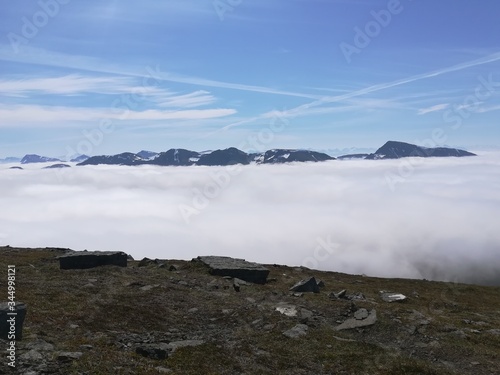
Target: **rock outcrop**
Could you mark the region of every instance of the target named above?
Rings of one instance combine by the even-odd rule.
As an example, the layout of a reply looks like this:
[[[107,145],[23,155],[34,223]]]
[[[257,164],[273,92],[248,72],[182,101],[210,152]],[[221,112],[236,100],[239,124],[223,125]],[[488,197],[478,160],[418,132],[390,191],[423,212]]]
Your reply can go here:
[[[114,265],[122,267],[127,267],[127,254],[123,252],[101,252],[97,251],[93,252],[82,251],[66,254],[59,257],[60,269],[85,269],[108,265]]]
[[[228,276],[249,282],[259,284],[265,284],[270,271],[262,265],[256,263],[248,262],[243,259],[219,256],[199,256],[193,260],[200,261],[209,267],[209,274],[221,276]]]

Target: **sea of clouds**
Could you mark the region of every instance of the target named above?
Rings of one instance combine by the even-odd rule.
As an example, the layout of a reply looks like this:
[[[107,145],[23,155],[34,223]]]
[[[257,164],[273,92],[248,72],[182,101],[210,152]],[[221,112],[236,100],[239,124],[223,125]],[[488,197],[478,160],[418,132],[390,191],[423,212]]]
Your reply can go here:
[[[137,258],[190,259],[199,255],[226,255],[258,262],[306,266],[312,268],[373,276],[418,278],[500,285],[500,153],[492,153],[468,158],[409,159],[370,161],[363,160],[227,167],[86,166],[55,170],[41,169],[42,165],[31,165],[23,170],[8,169],[11,165],[0,165],[0,245],[28,247],[66,247],[78,250],[121,250]]]

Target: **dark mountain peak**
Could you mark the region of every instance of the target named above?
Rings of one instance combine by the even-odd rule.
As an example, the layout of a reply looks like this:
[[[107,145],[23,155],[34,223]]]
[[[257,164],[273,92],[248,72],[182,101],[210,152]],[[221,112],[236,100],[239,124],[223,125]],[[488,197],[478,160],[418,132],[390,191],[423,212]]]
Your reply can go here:
[[[26,154],[21,160],[21,164],[39,163],[52,162],[61,162],[61,160],[56,158],[53,158],[42,156],[35,154]]]
[[[140,164],[146,160],[140,157],[136,154],[128,152],[125,152],[120,154],[114,155],[108,155],[94,156],[76,165],[82,166],[87,165],[97,165],[101,164],[114,165],[136,165]]]
[[[475,154],[454,148],[447,148],[443,147],[431,148],[419,146],[403,142],[395,141],[388,141],[374,153],[367,156],[366,159],[374,160],[379,159],[396,159],[406,157],[452,157],[475,156]]]
[[[256,161],[266,164],[272,163],[270,164],[293,162],[314,162],[330,160],[336,159],[326,154],[314,151],[307,150],[285,149],[273,149],[266,151],[263,155],[263,157]]]
[[[200,153],[184,149],[171,149],[167,151],[159,153],[156,157],[153,158],[147,163],[150,164],[165,166],[187,166],[195,164],[200,158]]]
[[[45,169],[55,169],[70,168],[70,165],[61,163],[57,163],[59,164],[55,164],[42,168]]]
[[[159,153],[151,151],[143,150],[142,150],[136,154],[138,156],[144,159],[151,159],[157,156]]]
[[[84,155],[79,155],[72,158],[71,158],[70,162],[74,162],[79,163],[83,162],[91,157],[87,155],[82,154]]]
[[[248,164],[250,162],[248,154],[234,147],[232,147],[222,150],[216,150],[210,153],[201,155],[197,165],[213,166],[220,165]]]

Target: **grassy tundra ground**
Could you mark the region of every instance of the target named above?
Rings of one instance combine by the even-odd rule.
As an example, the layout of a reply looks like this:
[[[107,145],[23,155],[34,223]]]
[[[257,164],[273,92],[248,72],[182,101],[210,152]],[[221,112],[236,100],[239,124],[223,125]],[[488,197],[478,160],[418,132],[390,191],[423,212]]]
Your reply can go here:
[[[7,265],[16,265],[16,298],[28,305],[23,340],[17,343],[17,369],[10,371],[7,358],[0,359],[0,373],[39,374],[159,374],[244,374],[248,375],[269,374],[416,374],[500,374],[500,288],[406,279],[387,279],[270,265],[269,283],[262,285],[242,285],[238,293],[233,287],[232,281],[208,274],[206,266],[198,262],[165,260],[166,268],[154,264],[138,268],[138,261],[129,261],[126,268],[108,266],[85,270],[60,270],[56,257],[64,252],[59,249],[21,249],[0,247],[0,269],[6,274],[0,280],[1,301],[7,301]],[[185,340],[200,340],[196,346],[181,347],[160,360],[145,357],[136,353],[136,346],[161,345]],[[333,329],[361,308],[377,311],[377,322],[369,327],[340,331]],[[310,276],[323,280],[325,285],[319,294],[305,293],[301,296],[290,295],[289,288],[296,282]],[[381,289],[402,293],[409,298],[403,302],[386,303],[378,296]],[[329,298],[330,293],[344,290],[349,294],[361,293],[367,298],[353,301]],[[294,339],[282,334],[298,324],[308,325],[307,334]],[[275,310],[284,304],[296,306],[297,316],[289,317]],[[83,353],[72,360],[63,358],[61,352]],[[169,270],[170,265],[175,265],[176,270]],[[5,340],[0,345],[7,347]]]

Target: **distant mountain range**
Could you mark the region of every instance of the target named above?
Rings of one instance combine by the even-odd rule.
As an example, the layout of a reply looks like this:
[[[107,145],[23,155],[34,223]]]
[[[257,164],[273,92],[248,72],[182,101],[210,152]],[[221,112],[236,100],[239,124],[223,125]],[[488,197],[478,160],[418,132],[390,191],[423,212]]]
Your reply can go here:
[[[183,149],[171,149],[165,152],[160,153],[155,156],[151,155],[147,158],[143,157],[139,154],[129,153],[128,152],[116,155],[106,156],[94,156],[77,165],[96,165],[100,164],[123,165],[142,165],[147,164],[165,166],[189,166],[193,165],[206,166],[221,166],[237,164],[248,164],[252,163],[265,164],[274,164],[292,162],[305,162],[310,161],[314,162],[336,159],[326,154],[307,150],[276,149],[267,151],[263,153],[248,153],[232,147],[227,149],[211,151],[202,153]]]
[[[331,160],[344,160],[361,159],[370,160],[397,159],[407,157],[454,157],[475,156],[475,154],[460,149],[443,147],[431,148],[423,147],[407,143],[394,141],[389,141],[372,154],[360,153],[343,155],[336,158],[322,152],[308,150],[286,149],[274,149],[259,153],[247,153],[233,147],[221,150],[199,152],[182,149],[172,149],[159,153],[143,150],[137,153],[126,152],[115,155],[103,155],[90,157],[85,155],[74,156],[70,161],[80,166],[105,164],[110,165],[129,165],[190,166],[194,165],[203,166],[223,166],[237,164],[278,164],[294,162],[317,162]],[[33,154],[25,155],[22,159],[11,157],[4,159],[0,159],[0,163],[14,163],[18,162],[22,164],[56,162],[62,162],[62,160]],[[60,164],[55,164],[54,168],[67,167]]]

